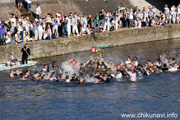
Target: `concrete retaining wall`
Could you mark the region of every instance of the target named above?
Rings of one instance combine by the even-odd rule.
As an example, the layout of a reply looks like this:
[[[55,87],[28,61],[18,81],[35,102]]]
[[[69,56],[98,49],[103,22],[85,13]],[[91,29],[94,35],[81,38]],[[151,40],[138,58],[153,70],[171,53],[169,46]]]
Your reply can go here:
[[[40,41],[29,43],[28,43],[31,49],[32,54],[32,58],[38,58],[47,57],[64,54],[68,53],[77,52],[88,50],[90,50],[92,46],[102,46],[106,45],[113,44],[116,46],[134,43],[146,42],[150,41],[165,40],[163,39],[179,38],[180,36],[180,24],[176,24],[174,25],[163,26],[157,27],[152,27],[137,29],[127,29],[118,31],[110,32],[103,34],[98,34],[96,35],[98,39],[95,42],[94,40],[92,36],[92,35],[81,36],[79,37],[62,38],[55,40],[44,41]],[[10,50],[14,50],[20,59],[21,57],[21,53],[20,51],[23,46],[25,43],[21,44],[13,45],[0,46],[0,63],[5,63],[9,54]]]

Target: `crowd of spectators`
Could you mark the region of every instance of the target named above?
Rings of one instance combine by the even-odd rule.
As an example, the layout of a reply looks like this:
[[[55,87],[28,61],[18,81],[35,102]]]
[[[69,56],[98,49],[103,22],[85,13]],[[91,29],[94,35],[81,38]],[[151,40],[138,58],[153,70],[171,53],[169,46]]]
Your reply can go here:
[[[174,4],[170,9],[167,4],[164,7],[164,11],[157,14],[157,10],[154,5],[147,8],[144,7],[143,10],[140,10],[137,5],[134,9],[122,8],[124,7],[119,7],[114,11],[106,11],[103,9],[98,13],[100,14],[95,14],[93,17],[90,15],[73,13],[71,12],[68,14],[64,13],[58,13],[54,16],[49,13],[44,19],[41,15],[41,9],[39,5],[36,5],[36,17],[34,21],[30,21],[29,17],[22,16],[18,18],[14,13],[8,20],[0,19],[0,40],[1,44],[15,44],[23,42],[27,42],[41,40],[46,40],[55,39],[60,37],[79,36],[88,34],[92,34],[95,39],[95,33],[104,33],[110,31],[118,30],[124,28],[138,28],[145,27],[158,26],[170,24],[180,24],[180,4],[176,7]]]

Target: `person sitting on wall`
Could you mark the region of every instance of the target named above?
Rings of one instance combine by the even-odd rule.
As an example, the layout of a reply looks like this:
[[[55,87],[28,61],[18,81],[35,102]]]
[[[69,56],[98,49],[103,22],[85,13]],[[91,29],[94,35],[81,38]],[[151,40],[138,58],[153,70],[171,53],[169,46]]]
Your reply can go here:
[[[7,66],[19,65],[18,57],[14,54],[14,51],[11,51],[9,56],[8,57]]]
[[[50,40],[50,35],[48,31],[46,30],[43,34],[43,40]]]

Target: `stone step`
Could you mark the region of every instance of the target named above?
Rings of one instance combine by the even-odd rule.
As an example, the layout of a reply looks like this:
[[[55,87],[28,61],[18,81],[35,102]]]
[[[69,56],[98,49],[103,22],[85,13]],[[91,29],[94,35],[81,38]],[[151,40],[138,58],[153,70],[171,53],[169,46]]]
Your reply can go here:
[[[20,11],[22,13],[26,12],[27,11],[26,8],[21,8]]]
[[[32,14],[32,10],[31,12],[25,12],[21,15],[24,15],[24,17],[29,17],[30,21],[34,21],[35,17],[33,13]]]

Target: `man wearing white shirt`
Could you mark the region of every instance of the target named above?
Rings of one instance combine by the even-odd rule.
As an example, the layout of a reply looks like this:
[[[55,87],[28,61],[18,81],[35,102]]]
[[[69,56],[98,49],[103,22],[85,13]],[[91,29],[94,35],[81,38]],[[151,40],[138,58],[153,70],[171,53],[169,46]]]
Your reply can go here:
[[[77,17],[75,13],[74,16],[72,19],[72,30],[73,28],[72,32],[73,30],[73,34],[74,36],[76,31],[77,35],[79,35],[79,34],[77,26]]]
[[[155,5],[153,5],[152,9],[153,15],[154,13],[153,17],[156,17],[156,9]]]
[[[165,11],[168,13],[169,13],[169,9],[168,5],[165,5],[164,10]]]
[[[147,25],[148,13],[147,15],[146,11],[143,11],[142,26],[142,27],[146,27]]]
[[[67,22],[68,35],[69,37],[71,33],[71,31],[72,19],[70,14],[67,19],[68,23]]]
[[[180,2],[179,5],[177,6],[178,16],[180,13]]]
[[[174,4],[171,8],[171,12],[173,12],[177,9],[176,8]]]
[[[40,22],[38,27],[39,35],[39,40],[42,40],[43,32],[44,32],[43,27],[41,23]]]
[[[119,21],[121,16],[119,12],[118,11],[117,9],[114,17],[115,26],[116,32],[118,29],[118,21]]]
[[[26,0],[27,2],[27,7],[28,13],[30,11],[31,7],[31,0]]]
[[[130,9],[127,13],[127,15],[128,27],[132,28],[133,26],[133,18],[134,20],[133,13],[133,9]]]
[[[176,19],[177,15],[176,11],[172,11],[171,13],[173,25],[174,24],[176,23]]]
[[[16,25],[16,18],[15,14],[13,14],[11,20],[14,24],[15,27]]]
[[[41,9],[39,5],[38,3],[35,9],[36,11],[36,17],[39,21],[39,17],[41,13]]]
[[[83,14],[83,17],[81,19],[82,27],[82,31],[86,31],[85,30],[87,26],[87,18],[85,14]]]
[[[105,16],[105,22],[104,27],[104,31],[106,31],[106,27],[108,32],[110,29],[110,15],[109,11],[108,11]]]

